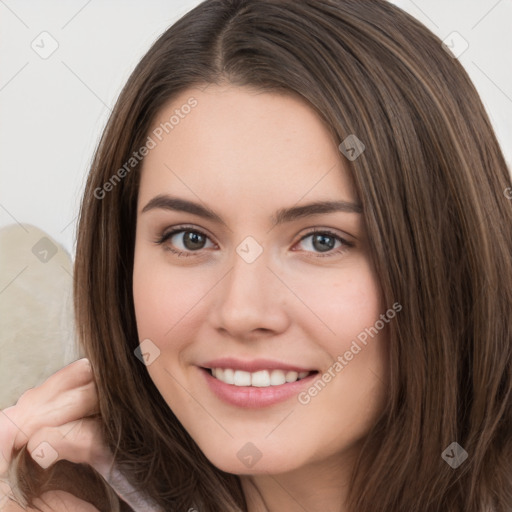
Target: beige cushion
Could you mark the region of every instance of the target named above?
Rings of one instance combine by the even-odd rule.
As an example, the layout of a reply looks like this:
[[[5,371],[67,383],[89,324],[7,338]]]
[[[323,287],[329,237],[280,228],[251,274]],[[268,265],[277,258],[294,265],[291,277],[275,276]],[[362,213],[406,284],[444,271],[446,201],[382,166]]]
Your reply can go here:
[[[72,306],[72,259],[64,248],[43,231],[32,225],[14,224],[0,229],[0,410],[15,404],[24,391],[40,384],[53,373],[67,364],[81,357],[76,348]]]

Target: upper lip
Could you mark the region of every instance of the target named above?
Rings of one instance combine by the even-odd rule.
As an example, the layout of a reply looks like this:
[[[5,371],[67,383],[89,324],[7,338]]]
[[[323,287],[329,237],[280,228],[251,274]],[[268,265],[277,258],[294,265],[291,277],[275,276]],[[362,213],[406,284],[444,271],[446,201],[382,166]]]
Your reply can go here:
[[[209,361],[199,366],[210,369],[215,368],[227,368],[235,370],[241,370],[249,372],[256,372],[262,370],[270,370],[279,369],[288,371],[305,372],[316,371],[310,368],[307,368],[274,360],[266,359],[242,360],[230,357],[226,357]]]

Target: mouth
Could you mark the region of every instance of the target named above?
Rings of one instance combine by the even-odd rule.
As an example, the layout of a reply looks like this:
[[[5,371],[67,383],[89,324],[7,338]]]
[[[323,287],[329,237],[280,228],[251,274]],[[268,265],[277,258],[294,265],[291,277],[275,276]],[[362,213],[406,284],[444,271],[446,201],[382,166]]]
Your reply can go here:
[[[208,372],[211,377],[226,384],[241,387],[248,387],[263,388],[275,386],[281,386],[299,381],[318,373],[316,370],[308,371],[299,371],[280,369],[268,369],[252,372],[231,368],[203,368],[204,371]]]
[[[223,402],[241,409],[256,409],[268,407],[294,398],[306,387],[311,385],[316,378],[319,372],[315,370],[307,371],[299,367],[283,368],[276,367],[266,369],[260,364],[252,364],[254,371],[244,370],[230,367],[224,363],[224,368],[217,365],[210,367],[200,366],[196,367],[203,376],[207,389]]]
[[[318,370],[291,363],[283,359],[249,359],[233,357],[222,357],[217,359],[202,362],[197,368],[203,376],[207,389],[223,402],[241,408],[258,408],[271,406],[291,399],[313,383],[319,373]]]

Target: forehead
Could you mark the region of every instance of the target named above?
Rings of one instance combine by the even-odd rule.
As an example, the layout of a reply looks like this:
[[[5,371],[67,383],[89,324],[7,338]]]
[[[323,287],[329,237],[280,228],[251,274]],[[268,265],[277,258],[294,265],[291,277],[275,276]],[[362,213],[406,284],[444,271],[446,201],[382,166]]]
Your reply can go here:
[[[149,135],[156,144],[144,158],[139,196],[143,200],[159,193],[176,193],[193,194],[201,198],[228,201],[261,201],[298,202],[303,197],[314,194],[315,198],[356,200],[352,179],[330,131],[315,111],[303,100],[295,95],[256,91],[245,87],[209,85],[206,89],[190,89],[181,93],[163,108],[153,122]]]

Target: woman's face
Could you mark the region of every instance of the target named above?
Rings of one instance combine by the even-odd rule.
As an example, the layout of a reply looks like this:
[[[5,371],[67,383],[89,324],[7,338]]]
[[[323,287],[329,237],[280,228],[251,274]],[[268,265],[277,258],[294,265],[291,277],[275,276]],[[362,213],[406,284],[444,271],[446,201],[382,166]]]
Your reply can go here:
[[[148,372],[166,402],[209,460],[223,471],[239,474],[279,473],[329,461],[333,462],[353,451],[383,409],[387,377],[387,326],[391,305],[382,304],[378,279],[371,264],[364,224],[353,185],[339,148],[315,112],[305,102],[292,96],[255,92],[249,88],[210,86],[203,90],[189,89],[163,110],[153,126],[143,167],[138,198],[133,290],[138,333]]]

